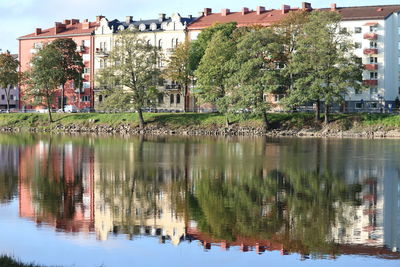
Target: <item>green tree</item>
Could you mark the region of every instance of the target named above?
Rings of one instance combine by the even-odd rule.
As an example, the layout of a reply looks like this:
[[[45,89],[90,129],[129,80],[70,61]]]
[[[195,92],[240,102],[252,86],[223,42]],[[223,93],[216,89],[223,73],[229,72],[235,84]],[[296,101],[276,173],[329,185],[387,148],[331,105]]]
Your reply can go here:
[[[55,46],[51,45],[47,45],[37,53],[31,60],[32,68],[27,74],[28,78],[26,82],[28,86],[26,93],[26,97],[31,101],[33,97],[33,103],[43,105],[47,107],[50,122],[53,122],[51,110],[52,108],[52,102],[58,90],[59,82],[64,73],[61,67],[63,63],[63,56]]]
[[[227,80],[230,76],[230,69],[228,63],[230,59],[234,56],[236,48],[235,43],[222,32],[217,32],[213,37],[208,46],[203,57],[202,58],[199,66],[195,72],[195,75],[197,79],[196,92],[201,102],[211,103],[217,106],[219,112],[226,113],[229,106],[229,98],[227,94]]]
[[[119,104],[125,108],[133,108],[138,112],[140,128],[144,128],[145,123],[142,112],[142,108],[155,104],[158,92],[156,86],[160,71],[157,65],[161,59],[161,55],[157,48],[150,45],[134,31],[127,30],[117,34],[113,48],[110,52],[107,62],[107,66],[99,72],[98,79],[100,85],[104,88],[104,92],[107,97],[102,103],[100,108],[105,109],[114,108],[114,105],[119,98]]]
[[[192,80],[193,73],[190,68],[189,63],[189,55],[190,42],[186,41],[178,45],[170,57],[168,61],[168,65],[164,71],[163,76],[167,79],[174,81],[180,86],[182,95],[183,95],[185,103],[184,108],[186,112],[188,107],[187,98],[189,91],[189,86]]]
[[[323,100],[325,108],[325,123],[329,123],[329,117],[330,107],[334,104],[338,104],[344,101],[345,96],[351,88],[357,89],[361,88],[362,72],[362,67],[353,54],[353,47],[348,38],[349,34],[340,29],[341,16],[333,12],[323,12],[319,11],[310,13],[309,20],[304,26],[304,33],[298,40],[296,47],[296,51],[291,58],[288,69],[291,74],[296,78],[294,84],[294,89],[290,91],[287,100],[289,104],[293,106],[310,102],[316,103],[316,118],[319,122],[320,109],[320,105]]]
[[[198,36],[197,39],[191,42],[189,52],[189,67],[193,72],[197,69],[200,63],[202,58],[204,55],[209,43],[212,39],[215,33],[219,32],[226,37],[230,37],[237,27],[237,22],[231,22],[229,23],[219,24],[217,23],[208,28],[204,29]]]
[[[7,112],[9,112],[10,108],[10,95],[12,87],[18,85],[20,78],[20,76],[18,70],[19,65],[19,61],[16,59],[7,51],[8,52],[0,54],[0,87],[1,89],[2,87],[5,92],[7,107]]]
[[[82,82],[81,76],[83,72],[84,65],[82,61],[82,57],[77,51],[77,45],[72,39],[68,38],[62,38],[52,41],[51,45],[58,49],[62,55],[62,61],[59,67],[63,73],[59,78],[59,85],[61,85],[61,108],[64,112],[65,101],[64,103],[65,85],[67,81],[72,80],[74,81],[75,87],[80,87],[80,83]]]
[[[269,109],[269,103],[265,100],[265,96],[272,93],[280,88],[283,80],[281,65],[283,65],[284,57],[284,46],[280,38],[272,29],[265,28],[260,30],[250,32],[242,36],[237,45],[237,50],[233,59],[230,63],[230,67],[234,74],[229,78],[231,90],[231,97],[233,97],[236,107],[244,109],[251,109],[253,113],[257,114],[263,118],[263,125],[266,130],[269,126],[267,112]]]

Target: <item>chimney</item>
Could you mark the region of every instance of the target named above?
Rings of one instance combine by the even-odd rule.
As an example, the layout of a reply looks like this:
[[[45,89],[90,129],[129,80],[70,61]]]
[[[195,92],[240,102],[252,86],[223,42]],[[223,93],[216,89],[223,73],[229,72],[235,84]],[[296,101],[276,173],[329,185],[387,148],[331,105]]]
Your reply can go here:
[[[82,23],[82,29],[89,29],[90,27],[90,21],[89,23],[88,19],[85,19]]]
[[[96,21],[98,24],[103,17],[104,19],[104,16],[100,15],[98,16],[96,16]]]
[[[55,28],[54,26],[55,30],[55,34],[57,34],[61,32],[66,29],[66,25],[62,23],[58,22],[55,22]]]
[[[71,25],[72,25],[76,24],[80,22],[79,19],[71,19]]]
[[[332,3],[331,6],[331,11],[336,11],[337,9],[337,4],[336,3]]]
[[[68,25],[70,24],[71,20],[67,20],[67,19],[63,21],[63,24]]]
[[[261,6],[257,6],[256,10],[257,14],[258,15],[259,15],[263,12],[265,11],[265,7]]]
[[[282,5],[282,14],[284,14],[288,13],[290,9],[290,5]]]
[[[40,28],[36,28],[35,33],[36,36],[42,33],[42,29]]]
[[[166,18],[166,14],[162,13],[160,13],[159,16],[159,22],[163,22]]]
[[[306,2],[302,2],[302,9],[305,10],[312,10],[312,7],[310,3]]]
[[[242,9],[242,15],[244,15],[248,13],[249,13],[249,8],[245,7],[243,8]]]
[[[125,21],[128,25],[129,24],[132,23],[133,19],[133,16],[126,16]]]
[[[230,12],[230,10],[228,9],[222,9],[221,12],[222,17],[223,16],[227,16]]]
[[[192,15],[188,15],[188,17],[190,20],[194,18],[193,17]]]
[[[204,16],[206,16],[211,15],[212,11],[212,9],[210,8],[205,8],[204,11]]]

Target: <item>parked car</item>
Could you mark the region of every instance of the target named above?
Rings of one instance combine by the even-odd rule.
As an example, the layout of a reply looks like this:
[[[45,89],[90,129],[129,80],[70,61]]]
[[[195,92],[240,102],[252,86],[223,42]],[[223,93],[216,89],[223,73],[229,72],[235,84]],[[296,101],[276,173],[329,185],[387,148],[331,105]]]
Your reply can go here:
[[[78,108],[77,110],[76,106],[72,105],[68,105],[64,106],[64,111],[61,109],[60,109],[56,112],[60,113],[64,113],[62,112],[69,113],[76,113],[78,112]]]

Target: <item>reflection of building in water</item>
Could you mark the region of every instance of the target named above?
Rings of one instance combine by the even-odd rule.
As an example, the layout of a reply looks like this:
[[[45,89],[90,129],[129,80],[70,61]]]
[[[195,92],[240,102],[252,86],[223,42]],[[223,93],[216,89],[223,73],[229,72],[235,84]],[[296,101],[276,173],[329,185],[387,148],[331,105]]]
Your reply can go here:
[[[358,179],[362,185],[362,190],[360,194],[361,204],[359,207],[347,206],[344,211],[343,216],[346,220],[337,222],[337,227],[332,230],[333,238],[338,244],[357,244],[367,246],[386,247],[394,251],[400,251],[400,183],[399,170],[393,167],[387,168],[376,168],[365,171],[354,169],[350,179]]]
[[[65,143],[61,145],[52,145],[51,140],[47,142],[41,141],[33,145],[24,146],[20,148],[19,189],[19,216],[31,219],[39,223],[45,223],[53,226],[60,230],[70,232],[90,232],[93,228],[94,216],[93,209],[92,160],[90,149],[74,145],[71,143]]]
[[[175,164],[166,164],[162,168],[157,166],[158,162],[165,162],[165,159],[156,158],[150,159],[143,157],[143,150],[147,145],[130,143],[110,161],[103,162],[101,149],[96,152],[96,158],[94,174],[95,186],[95,226],[97,238],[101,240],[107,240],[109,232],[129,234],[130,238],[142,235],[159,236],[161,243],[169,239],[173,245],[178,245],[185,235],[185,222],[183,214],[178,214],[174,202],[176,195],[172,193],[174,179],[180,179],[182,174]],[[165,157],[172,160],[168,152],[175,147],[164,146],[163,153],[155,153],[161,157]],[[148,164],[155,165],[148,168]]]

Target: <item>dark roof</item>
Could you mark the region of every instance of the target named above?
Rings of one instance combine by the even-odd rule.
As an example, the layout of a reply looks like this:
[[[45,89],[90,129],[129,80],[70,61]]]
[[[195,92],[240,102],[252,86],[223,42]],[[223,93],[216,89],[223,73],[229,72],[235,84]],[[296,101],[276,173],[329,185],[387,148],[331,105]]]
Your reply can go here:
[[[400,5],[378,5],[376,6],[371,6],[349,7],[338,7],[337,10],[342,16],[344,20],[359,20],[380,19],[384,19],[393,13],[400,12]],[[330,10],[328,9],[320,9],[323,10]]]

